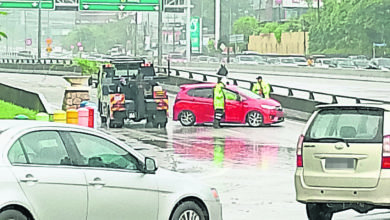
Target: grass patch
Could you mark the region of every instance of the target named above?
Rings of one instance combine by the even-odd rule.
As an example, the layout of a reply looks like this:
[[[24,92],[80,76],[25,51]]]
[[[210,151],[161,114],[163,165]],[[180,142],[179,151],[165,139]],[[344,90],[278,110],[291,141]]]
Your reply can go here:
[[[25,115],[30,119],[31,119],[35,120],[36,116],[36,115],[38,112],[36,111],[24,108],[21,107],[4,101],[0,100],[0,119],[12,119],[17,115],[21,115],[19,114]]]

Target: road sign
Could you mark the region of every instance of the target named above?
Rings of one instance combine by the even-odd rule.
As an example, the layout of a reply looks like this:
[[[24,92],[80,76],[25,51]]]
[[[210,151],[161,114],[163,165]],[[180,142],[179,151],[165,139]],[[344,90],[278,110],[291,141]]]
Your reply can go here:
[[[79,0],[79,10],[82,11],[88,10],[89,11],[158,11],[159,9],[159,0]]]
[[[47,38],[46,41],[47,45],[53,44],[52,43],[52,39],[51,38]]]
[[[200,35],[200,31],[201,29],[200,24],[201,26],[200,18],[198,17],[191,17],[190,24],[190,31],[191,49],[192,53],[199,53],[201,52]]]
[[[232,43],[244,43],[244,35],[242,34],[239,34],[235,35],[230,35],[229,38],[229,42]]]
[[[39,0],[0,0],[0,8],[16,8],[35,9],[39,9]],[[41,0],[41,9],[53,9],[54,7],[54,5],[53,0]]]
[[[378,47],[383,47],[387,46],[386,43],[373,43],[374,48],[375,46]]]
[[[25,45],[27,46],[31,46],[32,44],[32,39],[30,38],[26,39],[25,40]]]
[[[49,54],[50,53],[52,52],[52,47],[47,47],[46,50]]]

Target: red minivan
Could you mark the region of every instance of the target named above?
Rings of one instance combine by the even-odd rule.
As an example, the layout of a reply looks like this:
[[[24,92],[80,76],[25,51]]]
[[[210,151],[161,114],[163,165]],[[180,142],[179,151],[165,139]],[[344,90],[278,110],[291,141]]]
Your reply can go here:
[[[247,89],[232,85],[228,85],[225,90],[225,116],[222,122],[229,123],[233,123],[248,124],[253,127],[278,123],[284,121],[284,112],[279,102],[273,99],[265,99]],[[216,83],[200,83],[196,84],[186,84],[181,86],[176,98],[173,110],[173,120],[178,121],[184,126],[190,126],[195,124],[200,124],[212,122],[214,117],[213,100],[213,89]]]

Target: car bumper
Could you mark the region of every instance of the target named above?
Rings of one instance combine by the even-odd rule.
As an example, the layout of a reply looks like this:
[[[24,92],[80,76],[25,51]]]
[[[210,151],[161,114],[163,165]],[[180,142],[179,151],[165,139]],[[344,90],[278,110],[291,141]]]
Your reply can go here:
[[[220,202],[214,201],[205,201],[206,203],[207,208],[209,212],[209,219],[212,220],[222,220],[222,204]]]
[[[303,168],[298,168],[295,174],[295,178],[296,200],[303,203],[320,203],[364,203],[371,204],[381,206],[386,206],[390,205],[390,198],[387,193],[390,186],[390,170],[382,170],[380,176],[377,186],[372,188],[341,188],[319,187],[313,187],[309,186],[304,183],[303,174]]]

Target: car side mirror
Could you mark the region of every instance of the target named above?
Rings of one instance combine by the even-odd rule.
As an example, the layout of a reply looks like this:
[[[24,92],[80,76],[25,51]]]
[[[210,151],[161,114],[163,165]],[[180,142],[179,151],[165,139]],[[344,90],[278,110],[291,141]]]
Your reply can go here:
[[[145,173],[152,174],[156,173],[154,172],[159,168],[157,168],[155,160],[149,157],[146,157],[144,163],[144,169]]]

